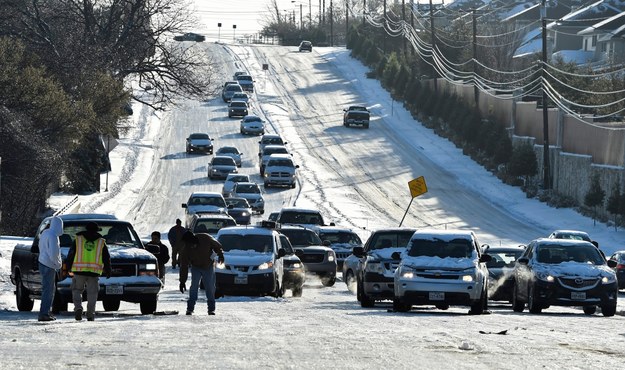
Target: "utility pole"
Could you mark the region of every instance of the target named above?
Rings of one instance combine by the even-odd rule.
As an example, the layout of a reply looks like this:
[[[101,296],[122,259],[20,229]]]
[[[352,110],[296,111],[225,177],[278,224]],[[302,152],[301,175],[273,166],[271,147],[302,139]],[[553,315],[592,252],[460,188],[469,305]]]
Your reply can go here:
[[[386,56],[386,34],[387,36],[386,29],[387,10],[387,4],[386,0],[384,0],[383,5],[383,11],[384,23],[383,28],[384,26],[385,31],[383,35],[383,51]]]
[[[347,46],[347,39],[349,30],[348,21],[349,17],[348,0],[345,0],[345,22],[346,26],[345,33],[345,42]]]
[[[474,100],[476,109],[479,109],[479,90],[476,82],[477,70],[477,49],[476,34],[477,30],[476,15],[476,10],[474,7],[472,10],[472,23],[473,35],[472,39],[473,53],[473,74],[474,82],[473,80],[474,90]]]
[[[402,19],[404,25],[406,20],[405,7],[405,0],[402,0]],[[403,41],[403,49],[404,55],[406,54],[407,44],[405,35],[404,34]]]
[[[309,22],[308,29],[311,29],[312,27],[312,10],[311,1],[313,0],[309,0]]]
[[[548,98],[546,93],[545,82],[546,77],[545,68],[547,61],[547,52],[546,7],[546,0],[541,0],[542,40],[542,64],[541,68],[542,88],[543,134],[543,186],[545,190],[551,189],[550,165],[549,150],[548,104]]]
[[[411,29],[414,30],[414,0],[411,0],[410,13],[410,19]],[[414,56],[415,51],[413,46],[412,48],[411,46],[411,55]]]
[[[303,29],[303,25],[302,8],[302,3],[299,4],[300,10],[300,31],[304,30]]]
[[[330,0],[330,14],[329,12],[330,20],[330,46],[333,46],[333,0]]]
[[[433,57],[436,52],[436,41],[434,23],[433,15],[434,11],[432,0],[429,0],[430,10],[430,24],[431,28],[432,48],[432,55]],[[436,94],[438,90],[437,87],[437,73],[435,68],[434,70],[434,90]],[[433,59],[432,61],[435,66],[436,61]]]
[[[326,20],[325,17],[325,0],[323,0],[322,15],[322,23],[325,29]]]
[[[363,26],[365,25],[366,9],[366,0],[363,0],[363,16],[362,20]]]

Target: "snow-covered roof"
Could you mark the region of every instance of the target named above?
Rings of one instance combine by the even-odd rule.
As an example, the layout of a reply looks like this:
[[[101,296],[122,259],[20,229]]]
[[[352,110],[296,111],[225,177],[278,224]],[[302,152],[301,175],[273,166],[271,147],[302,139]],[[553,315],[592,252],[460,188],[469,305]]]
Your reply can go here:
[[[548,29],[563,25],[581,27],[591,25],[598,21],[599,18],[614,16],[622,12],[622,10],[614,6],[609,2],[605,0],[600,0],[596,2],[572,12],[553,22],[546,25]]]
[[[598,31],[609,32],[617,30],[625,26],[625,11],[623,12],[604,20],[590,26],[578,32],[578,35],[587,35],[592,34]]]

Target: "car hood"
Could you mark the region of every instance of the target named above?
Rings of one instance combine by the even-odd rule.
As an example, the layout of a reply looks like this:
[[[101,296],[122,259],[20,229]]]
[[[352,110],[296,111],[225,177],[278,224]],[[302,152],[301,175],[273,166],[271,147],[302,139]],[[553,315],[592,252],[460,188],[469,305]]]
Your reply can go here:
[[[349,243],[337,243],[329,245],[331,246],[329,247],[335,251],[347,252],[345,251],[347,251],[351,252],[353,248]]]
[[[189,141],[193,145],[210,145],[211,143],[211,141],[207,139],[193,139]]]
[[[274,171],[277,172],[286,172],[293,173],[295,172],[295,168],[294,167],[284,166],[267,166],[265,170],[265,171],[270,172]]]
[[[402,265],[418,269],[431,269],[454,270],[458,271],[476,267],[478,262],[478,258],[456,258],[448,257],[444,258],[424,256],[412,257],[403,255],[401,261]]]
[[[262,253],[250,251],[232,250],[233,251],[224,252],[225,263],[229,265],[259,265],[266,262],[272,261],[272,253]]]
[[[380,260],[388,259],[392,259],[391,255],[396,252],[400,253],[404,251],[405,251],[406,248],[402,247],[398,247],[396,248],[390,248],[378,249],[370,251],[369,251],[368,255],[372,258]]]
[[[211,167],[212,169],[227,170],[231,170],[236,169],[236,166],[232,165],[212,165]]]
[[[295,246],[294,244],[293,248],[296,250],[300,250],[304,252],[305,253],[323,252],[324,253],[331,251],[332,251],[332,249],[328,247],[322,246]]]
[[[575,262],[564,262],[559,264],[547,264],[535,263],[532,267],[536,273],[546,273],[555,277],[564,277],[566,278],[571,277],[596,278],[606,276],[614,276],[614,271],[606,265],[593,265],[585,263]]]
[[[141,260],[147,262],[156,262],[156,258],[153,254],[146,250],[141,248],[121,246],[111,245],[107,245],[107,248],[112,261],[114,262],[117,260],[126,260],[124,261],[133,260]],[[69,252],[69,248],[65,247],[61,248],[61,250],[64,261],[67,256]]]

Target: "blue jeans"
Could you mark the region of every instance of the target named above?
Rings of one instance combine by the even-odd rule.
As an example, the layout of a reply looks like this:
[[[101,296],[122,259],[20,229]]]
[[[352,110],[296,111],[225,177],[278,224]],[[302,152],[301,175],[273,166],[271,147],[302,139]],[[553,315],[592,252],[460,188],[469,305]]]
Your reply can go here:
[[[41,299],[41,303],[40,307],[39,316],[44,316],[49,315],[54,298],[56,288],[55,283],[56,270],[52,268],[48,267],[41,263],[39,263],[39,271],[41,278],[42,294]]]
[[[214,267],[212,263],[209,268],[205,269],[191,266],[191,285],[189,291],[189,298],[187,304],[187,311],[193,312],[198,296],[199,284],[201,279],[203,280],[208,307],[208,311],[215,311],[215,285],[216,279]]]

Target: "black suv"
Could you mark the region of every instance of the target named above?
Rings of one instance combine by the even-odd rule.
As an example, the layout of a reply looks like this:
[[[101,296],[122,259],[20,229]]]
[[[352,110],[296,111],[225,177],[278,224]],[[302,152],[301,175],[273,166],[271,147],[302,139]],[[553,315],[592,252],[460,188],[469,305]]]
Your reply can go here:
[[[303,263],[306,272],[318,275],[323,285],[328,287],[334,285],[336,281],[336,276],[337,264],[335,252],[330,248],[322,245],[322,241],[316,232],[305,227],[293,225],[294,226],[284,226],[276,230],[287,236],[297,255]]]
[[[312,43],[309,41],[304,41],[306,40],[302,41],[301,42],[299,46],[299,52],[306,51],[312,52]]]

